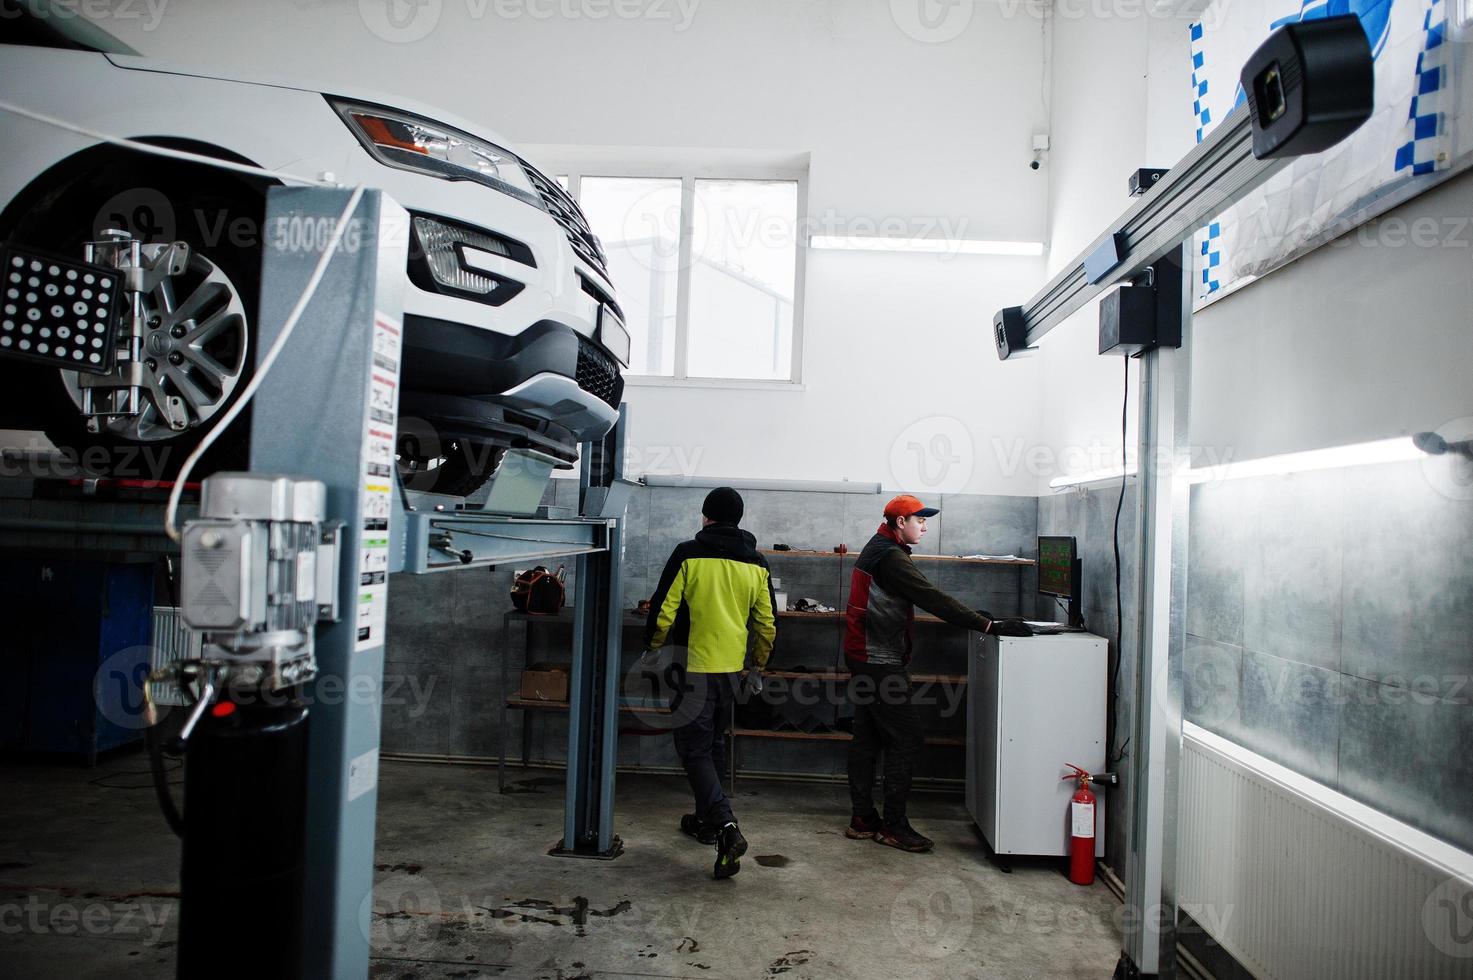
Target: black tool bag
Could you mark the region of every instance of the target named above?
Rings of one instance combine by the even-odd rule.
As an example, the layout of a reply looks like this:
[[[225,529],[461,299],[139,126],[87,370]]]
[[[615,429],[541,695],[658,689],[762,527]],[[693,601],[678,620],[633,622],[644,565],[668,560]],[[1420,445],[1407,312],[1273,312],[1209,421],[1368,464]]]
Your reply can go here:
[[[513,604],[518,611],[535,615],[556,615],[566,602],[565,566],[560,565],[555,575],[542,565],[517,575],[510,593]]]

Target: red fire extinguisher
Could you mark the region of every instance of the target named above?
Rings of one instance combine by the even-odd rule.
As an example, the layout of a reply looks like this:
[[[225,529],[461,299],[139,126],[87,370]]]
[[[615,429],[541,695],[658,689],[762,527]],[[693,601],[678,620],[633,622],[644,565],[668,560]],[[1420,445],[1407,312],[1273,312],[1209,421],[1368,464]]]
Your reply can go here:
[[[1087,886],[1093,884],[1095,872],[1095,858],[1096,796],[1089,787],[1096,778],[1083,769],[1072,764],[1065,764],[1074,772],[1060,778],[1078,780],[1078,787],[1070,801],[1071,844],[1069,878],[1075,884]]]

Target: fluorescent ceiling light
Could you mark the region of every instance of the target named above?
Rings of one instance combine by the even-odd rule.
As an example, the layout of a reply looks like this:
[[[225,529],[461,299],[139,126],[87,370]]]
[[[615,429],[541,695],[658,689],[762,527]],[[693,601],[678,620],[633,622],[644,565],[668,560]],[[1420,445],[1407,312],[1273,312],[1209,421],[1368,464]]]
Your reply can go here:
[[[938,254],[976,254],[1022,256],[1039,256],[1043,254],[1043,243],[1039,242],[922,238],[905,238],[882,236],[840,236],[812,235],[809,241],[810,247],[821,249],[908,252]]]
[[[1417,448],[1409,436],[1274,456],[1188,470],[1183,475],[1191,483],[1215,482],[1227,480],[1387,463],[1411,461],[1424,458],[1424,453]]]
[[[1273,456],[1185,470],[1182,475],[1188,482],[1193,484],[1359,466],[1419,460],[1425,458],[1425,453],[1416,447],[1410,436]],[[1050,481],[1050,489],[1058,489],[1119,481],[1122,475],[1120,466],[1056,478]],[[1132,467],[1124,471],[1124,476],[1136,476],[1136,469]]]
[[[1051,480],[1049,485],[1051,489],[1059,489],[1086,485],[1096,483],[1119,481],[1122,476],[1133,477],[1137,472],[1135,468],[1123,469],[1119,466],[1105,469],[1090,471],[1081,474],[1059,477]]]

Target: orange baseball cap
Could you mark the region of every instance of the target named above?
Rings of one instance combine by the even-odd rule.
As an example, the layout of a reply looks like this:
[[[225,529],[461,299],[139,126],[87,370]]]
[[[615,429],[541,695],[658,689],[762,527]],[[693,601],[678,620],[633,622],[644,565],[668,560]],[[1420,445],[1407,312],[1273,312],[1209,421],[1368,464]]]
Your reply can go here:
[[[940,512],[938,508],[928,508],[917,497],[907,494],[901,494],[891,499],[886,505],[882,515],[887,518],[900,518],[912,516],[930,517]]]

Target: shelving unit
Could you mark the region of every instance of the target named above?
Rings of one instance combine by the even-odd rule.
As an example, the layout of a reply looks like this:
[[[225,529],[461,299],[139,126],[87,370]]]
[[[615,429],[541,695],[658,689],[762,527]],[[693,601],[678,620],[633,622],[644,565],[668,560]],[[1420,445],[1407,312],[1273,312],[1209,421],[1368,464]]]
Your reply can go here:
[[[857,559],[859,553],[847,550],[843,552],[794,549],[758,549],[763,555],[781,559],[820,560],[837,560],[837,593],[834,601],[841,607],[832,612],[804,612],[784,610],[774,613],[778,619],[842,622],[846,615],[842,608],[847,585],[844,576],[846,559]],[[1015,569],[1018,609],[1022,610],[1025,591],[1025,570],[1036,566],[1036,560],[1027,558],[972,558],[960,556],[911,554],[915,562]],[[841,731],[812,733],[734,727],[731,757],[734,778],[736,763],[735,740],[741,738],[754,738],[799,741],[849,741],[853,736]],[[849,674],[838,671],[793,671],[775,670],[767,672],[769,676],[796,679],[812,678],[836,682],[847,678]],[[912,685],[943,683],[966,686],[966,674],[912,674]],[[949,735],[930,735],[925,739],[928,746],[965,747],[965,738]],[[914,619],[914,624],[928,626],[945,626],[944,620],[919,612]],[[836,660],[842,655],[835,649]]]
[[[508,744],[507,710],[522,710],[521,757],[524,769],[530,757],[532,714],[538,712],[569,712],[569,702],[541,701],[511,696],[509,668],[510,657],[504,654],[500,659],[501,689],[504,695],[499,707],[500,750],[498,754],[497,773],[499,790],[505,788],[505,769]],[[509,641],[512,623],[524,623],[525,632],[522,648],[522,668],[527,667],[531,628],[535,624],[560,624],[572,626],[574,621],[571,607],[566,607],[555,615],[536,615],[512,611],[503,615],[503,626]],[[668,714],[668,710],[620,703],[620,713],[634,716]],[[642,628],[645,621],[644,617],[634,614],[632,610],[625,610],[621,623],[625,629]]]
[[[737,740],[748,739],[805,742],[846,742],[853,738],[848,732],[832,731],[815,733],[739,727],[732,723],[728,729],[728,778],[734,787],[738,766]],[[508,695],[501,704],[501,743],[503,747],[498,765],[498,784],[503,787],[507,740],[507,711],[522,710],[522,763],[529,759],[532,717],[535,712],[568,712],[568,703],[525,699]],[[917,562],[948,563],[1016,569],[1020,610],[1022,604],[1025,569],[1036,566],[1035,559],[971,558],[957,556],[912,554]],[[857,558],[857,552],[759,549],[764,556],[815,560],[837,559],[838,602],[844,597],[844,560]],[[522,647],[524,668],[527,662],[533,624],[573,624],[572,610],[565,608],[556,617],[512,612],[503,616],[508,637],[513,623],[523,623],[526,633]],[[814,680],[826,683],[844,683],[851,675],[841,670],[775,670],[767,671],[767,677],[789,680]],[[784,621],[842,622],[846,615],[842,609],[829,612],[776,611],[775,616]],[[911,675],[913,685],[947,684],[964,687],[968,681],[966,674],[931,673]],[[669,709],[620,703],[620,712],[635,718],[669,715]],[[928,735],[926,745],[953,748],[965,746],[965,739],[957,735]],[[643,628],[646,618],[627,609],[622,620],[625,629]],[[510,657],[501,657],[502,690],[510,693]],[[940,619],[926,614],[917,614],[914,623],[928,627],[947,625]],[[640,648],[626,646],[626,651]]]

